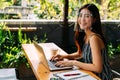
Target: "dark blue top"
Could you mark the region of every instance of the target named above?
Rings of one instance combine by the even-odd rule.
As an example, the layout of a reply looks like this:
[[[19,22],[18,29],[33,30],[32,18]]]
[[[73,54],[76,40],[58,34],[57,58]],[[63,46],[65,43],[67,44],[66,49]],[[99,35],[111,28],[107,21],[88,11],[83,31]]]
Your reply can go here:
[[[106,48],[105,48],[101,50],[101,54],[103,59],[102,58],[103,62],[103,69],[101,73],[97,73],[93,72],[98,76],[103,80],[112,80],[112,75],[111,68],[109,63],[109,59],[107,58],[109,58],[107,53]],[[88,63],[92,63],[92,55],[91,50],[89,42],[88,44],[84,44],[83,48],[82,52],[83,50],[83,62]]]

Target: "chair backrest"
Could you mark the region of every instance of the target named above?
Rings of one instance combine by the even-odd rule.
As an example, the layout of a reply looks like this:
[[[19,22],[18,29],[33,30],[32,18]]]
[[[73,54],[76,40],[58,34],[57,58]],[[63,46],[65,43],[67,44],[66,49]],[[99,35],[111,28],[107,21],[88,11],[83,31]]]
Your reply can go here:
[[[120,80],[120,73],[114,70],[112,70],[113,76],[113,80]]]

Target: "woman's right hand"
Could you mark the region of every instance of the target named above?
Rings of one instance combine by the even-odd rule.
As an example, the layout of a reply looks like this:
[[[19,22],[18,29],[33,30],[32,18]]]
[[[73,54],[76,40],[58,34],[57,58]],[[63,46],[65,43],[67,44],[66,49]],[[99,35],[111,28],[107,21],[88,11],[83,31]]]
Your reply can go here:
[[[64,59],[64,56],[59,54],[55,54],[57,55],[51,56],[53,57],[49,60],[54,61],[59,61]]]

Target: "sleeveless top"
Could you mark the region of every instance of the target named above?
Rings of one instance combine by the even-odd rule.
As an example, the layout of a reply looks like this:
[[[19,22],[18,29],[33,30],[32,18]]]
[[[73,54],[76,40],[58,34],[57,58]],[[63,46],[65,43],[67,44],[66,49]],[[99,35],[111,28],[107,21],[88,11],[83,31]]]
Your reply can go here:
[[[109,62],[108,55],[106,49],[107,48],[105,48],[101,50],[101,54],[103,59],[103,69],[101,73],[97,73],[93,72],[94,73],[98,76],[103,80],[112,80],[112,73],[111,68]],[[82,52],[83,51],[82,55],[83,53],[83,62],[86,63],[92,63],[92,57],[91,48],[89,42],[86,44],[84,44]]]

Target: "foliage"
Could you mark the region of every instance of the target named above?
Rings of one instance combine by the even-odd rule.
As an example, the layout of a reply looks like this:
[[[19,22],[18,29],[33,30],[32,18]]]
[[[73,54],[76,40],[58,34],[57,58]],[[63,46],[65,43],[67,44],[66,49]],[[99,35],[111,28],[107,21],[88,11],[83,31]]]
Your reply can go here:
[[[116,20],[120,19],[120,12],[119,14],[120,10],[119,6],[120,8],[120,2],[119,4],[120,0],[103,0],[102,4],[98,6],[100,6],[100,9],[101,19]]]
[[[10,0],[0,0],[0,9],[4,9],[4,8],[12,5],[12,1]]]
[[[80,0],[82,1],[78,3],[83,3],[79,6],[86,4],[87,3],[93,3],[99,8],[100,14],[102,20],[120,20],[120,12],[119,14],[120,11],[120,7],[119,9],[120,5],[120,2],[119,4],[120,0],[103,0],[100,2],[98,3],[97,1],[99,0]]]
[[[1,39],[0,40],[2,40],[1,44],[0,42],[1,47],[0,45],[1,49],[0,54],[1,61],[0,62],[1,62],[0,66],[1,68],[4,67],[16,67],[20,64],[21,64],[22,61],[23,63],[27,61],[26,60],[22,51],[21,50],[21,42],[18,41],[14,38],[16,37],[14,34],[13,35],[9,29],[8,30],[4,23],[2,24],[0,24],[1,26],[0,25],[1,29],[1,35],[0,33]],[[18,31],[18,40],[22,39],[21,38],[20,34],[19,36],[20,31]],[[24,40],[26,40],[25,38]],[[2,27],[3,26],[5,27]]]
[[[69,6],[68,19],[73,20],[77,19],[76,18],[78,8],[87,3],[92,3],[96,4],[100,11],[101,19],[104,20],[116,20],[120,19],[120,7],[119,9],[120,5],[120,0],[100,0],[102,1],[94,0],[69,0]],[[33,8],[32,12],[37,15],[38,18],[41,19],[59,19],[59,20],[63,19],[63,17],[64,13],[63,15],[64,3],[66,1],[62,0],[26,0],[28,1],[28,5],[29,4],[34,1],[35,2],[36,2],[40,5],[32,4],[31,3],[31,7],[33,7]],[[20,5],[20,1],[22,0],[1,0],[0,3],[1,6],[0,9],[3,9],[8,6],[19,5]]]
[[[51,2],[47,0],[40,0],[40,6],[37,6],[35,5],[33,10],[35,14],[38,14],[36,15],[40,18],[38,19],[59,19],[57,18],[62,19],[63,12],[62,8],[63,10],[63,5],[61,1],[59,0],[59,3],[54,4],[54,2]]]
[[[119,14],[120,9],[119,6],[120,8],[120,3],[117,2],[120,2],[120,0],[104,0],[100,2],[97,1],[99,0],[69,0],[69,11],[68,9],[69,13],[68,11],[69,16],[68,17],[69,19],[73,19],[75,20],[77,16],[76,17],[78,9],[78,8],[87,3],[92,3],[96,4],[100,11],[101,18],[102,20],[109,19],[109,20],[118,19],[116,20],[120,19],[120,12]],[[36,12],[34,13],[38,15],[39,19],[62,19],[63,17],[63,16],[64,0],[60,0],[56,1],[52,0],[54,1],[52,2],[53,1],[43,0],[38,1],[40,2],[40,5],[38,6],[35,5],[33,11]]]
[[[4,23],[2,24],[0,24],[0,68],[11,67],[17,67],[21,64],[24,63],[28,66],[29,65],[27,61],[27,59],[26,59],[21,47],[21,44],[30,43],[32,43],[32,40],[29,38],[27,38],[26,34],[22,34],[22,32],[21,27],[18,31],[18,33],[16,36],[13,32],[12,34],[11,32]],[[44,38],[42,39],[40,40],[44,42],[48,39]],[[37,42],[37,39],[36,40]]]
[[[0,19],[14,19],[12,18],[17,19],[18,19],[20,18],[16,16],[18,16],[17,12],[15,15],[14,13],[10,14],[6,13],[7,12],[8,12],[10,11],[6,11],[6,7],[15,5],[19,6],[20,5],[20,1],[22,0],[0,0],[0,6],[1,4],[0,9]],[[4,11],[6,12],[4,13],[2,13]]]
[[[114,47],[112,43],[110,43],[107,45],[108,53],[110,58],[113,58],[114,55],[119,54],[120,54],[120,45],[119,43],[117,47]]]
[[[0,19],[18,19],[21,18],[17,15],[19,14],[10,14],[0,13]]]
[[[34,9],[33,10],[35,14],[38,14],[36,15],[40,18],[38,19],[61,19],[59,20],[63,19],[63,14],[64,4],[64,0],[51,1],[45,0],[40,0],[40,6],[34,6]],[[69,0],[69,8],[68,12],[69,10],[68,15],[69,15],[68,18],[71,19],[76,19],[77,15],[76,17],[77,8],[78,8],[80,4],[79,5],[78,0],[74,0],[73,2],[73,0]]]
[[[1,4],[0,9],[4,9],[6,7],[10,6],[15,5],[19,6],[21,4],[21,0],[0,0],[0,6]]]
[[[113,47],[112,43],[110,43],[107,45],[109,57],[112,58],[112,57],[115,53],[116,49]]]
[[[76,19],[77,17],[78,8],[82,5],[82,2],[77,0],[69,0],[69,4],[68,17],[70,19]]]
[[[21,4],[21,0],[9,0],[13,2],[11,3],[16,6],[20,6]]]

